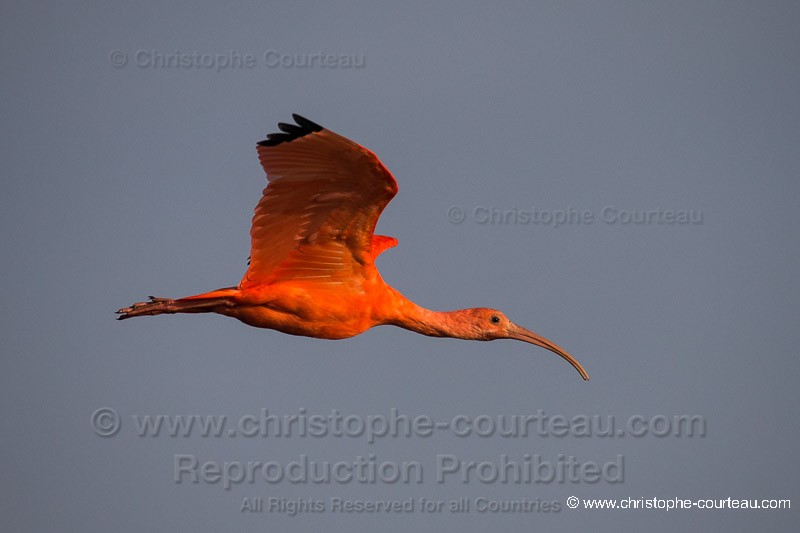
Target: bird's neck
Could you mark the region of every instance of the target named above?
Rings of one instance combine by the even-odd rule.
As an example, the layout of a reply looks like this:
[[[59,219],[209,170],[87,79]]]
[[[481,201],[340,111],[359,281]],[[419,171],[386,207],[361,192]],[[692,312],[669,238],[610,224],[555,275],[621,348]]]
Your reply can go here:
[[[453,316],[459,311],[444,312],[430,310],[418,305],[395,290],[390,288],[394,302],[391,307],[392,313],[382,322],[401,327],[424,335],[436,337],[463,337]]]

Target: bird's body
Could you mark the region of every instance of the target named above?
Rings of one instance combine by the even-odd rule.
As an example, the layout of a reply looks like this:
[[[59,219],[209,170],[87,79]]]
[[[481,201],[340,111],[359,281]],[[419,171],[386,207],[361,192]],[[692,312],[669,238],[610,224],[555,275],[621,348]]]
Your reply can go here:
[[[309,286],[294,282],[278,282],[245,292],[231,288],[224,297],[225,303],[217,312],[236,318],[251,326],[274,329],[285,333],[327,339],[342,339],[357,335],[376,325],[392,323],[391,309],[396,309],[402,297],[377,276],[346,287]]]
[[[373,262],[380,253],[397,244],[397,239],[373,234],[375,226],[383,209],[398,191],[396,181],[373,153],[359,145],[298,115],[294,115],[297,124],[278,124],[283,133],[271,134],[258,145],[259,158],[267,174],[269,184],[256,208],[251,231],[251,254],[249,267],[239,285],[180,299],[153,298],[119,310],[120,319],[144,315],[212,312],[232,317],[252,326],[277,330],[285,333],[327,339],[341,339],[355,336],[377,325],[394,325],[431,336],[481,340],[511,338],[539,345],[565,358],[588,380],[588,375],[579,363],[557,345],[511,322],[497,310],[477,308],[445,312],[430,311],[410,301],[383,280]]]

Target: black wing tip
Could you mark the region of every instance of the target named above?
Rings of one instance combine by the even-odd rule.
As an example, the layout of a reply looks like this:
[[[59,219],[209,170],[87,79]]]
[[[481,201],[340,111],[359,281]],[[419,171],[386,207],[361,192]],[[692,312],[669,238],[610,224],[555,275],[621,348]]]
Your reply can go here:
[[[319,132],[324,128],[318,124],[298,114],[293,113],[292,117],[297,124],[278,123],[278,127],[282,133],[274,133],[268,134],[266,139],[257,143],[258,146],[274,146],[297,139],[315,132]]]

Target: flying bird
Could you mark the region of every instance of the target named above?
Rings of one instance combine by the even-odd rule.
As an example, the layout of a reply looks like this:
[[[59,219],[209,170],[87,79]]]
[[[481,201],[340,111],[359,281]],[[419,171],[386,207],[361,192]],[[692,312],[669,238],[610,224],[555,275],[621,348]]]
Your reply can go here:
[[[431,311],[414,303],[384,281],[374,263],[377,256],[398,243],[396,238],[373,234],[376,224],[383,210],[398,191],[396,180],[370,150],[299,115],[293,114],[296,124],[278,123],[281,133],[273,133],[257,144],[258,155],[268,181],[252,218],[250,261],[239,285],[179,299],[149,297],[149,301],[136,303],[117,311],[120,320],[139,316],[179,313],[215,313],[235,318],[251,326],[277,330],[285,333],[325,339],[342,339],[352,337],[378,325],[392,325],[430,336],[486,341],[498,339],[515,339],[542,347],[564,358],[588,381],[589,376],[580,363],[558,345],[510,321],[502,312],[487,308],[474,308],[443,312]]]

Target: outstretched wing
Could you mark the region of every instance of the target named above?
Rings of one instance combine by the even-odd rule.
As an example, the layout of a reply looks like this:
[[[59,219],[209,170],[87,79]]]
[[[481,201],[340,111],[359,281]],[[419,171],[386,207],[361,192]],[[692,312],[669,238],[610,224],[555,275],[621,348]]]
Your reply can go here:
[[[371,265],[375,256],[383,250],[396,244],[395,239],[373,235],[374,229],[382,210],[398,191],[395,179],[371,151],[301,116],[293,114],[297,125],[278,123],[281,133],[270,134],[257,147],[260,161],[267,175],[268,184],[257,207],[252,221],[250,266],[240,284],[241,288],[283,280],[296,279],[324,283],[339,283],[361,274],[365,265]]]

